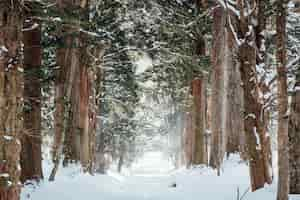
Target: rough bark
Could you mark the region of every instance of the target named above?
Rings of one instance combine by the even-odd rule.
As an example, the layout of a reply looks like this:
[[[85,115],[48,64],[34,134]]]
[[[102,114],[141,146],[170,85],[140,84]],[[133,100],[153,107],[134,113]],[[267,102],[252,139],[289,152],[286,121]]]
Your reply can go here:
[[[68,163],[78,162],[80,159],[80,141],[81,127],[79,126],[80,120],[80,102],[81,92],[80,88],[82,71],[81,60],[82,57],[80,49],[80,40],[78,36],[71,36],[78,30],[71,28],[65,27],[63,31],[66,36],[63,36],[64,40],[65,51],[61,52],[63,53],[64,62],[61,67],[65,68],[66,70],[64,74],[66,82],[65,85],[65,93],[68,97],[68,101],[66,98],[64,106],[68,109],[65,117],[66,123],[65,125],[66,131],[65,131],[63,151],[65,156],[64,159],[64,163],[65,167]]]
[[[73,152],[79,152],[76,145],[76,139],[78,135],[76,135],[78,126],[74,125],[74,123],[78,122],[77,109],[78,107],[74,105],[74,101],[75,101],[73,88],[78,89],[75,82],[78,78],[81,54],[79,49],[80,45],[79,37],[73,34],[78,30],[74,27],[70,28],[66,25],[59,30],[58,35],[61,39],[61,42],[56,54],[57,63],[60,68],[57,72],[55,84],[55,106],[54,125],[55,133],[53,149],[53,157],[54,167],[50,175],[49,180],[53,181],[57,172],[62,153],[64,152],[66,156],[64,162],[65,166],[69,162],[76,160],[76,154]],[[63,13],[65,8],[72,8],[77,9],[71,1],[60,0],[57,2],[59,11]]]
[[[266,177],[269,177],[269,183],[271,183],[273,178],[272,163],[272,159],[271,140],[269,132],[270,114],[271,107],[269,104],[271,95],[270,94],[271,92],[269,83],[266,80],[266,74],[258,74],[257,80],[259,89],[262,94],[259,98],[262,100],[263,106],[261,109],[261,130],[262,152],[264,159],[264,165],[265,169]],[[257,50],[256,66],[257,66],[263,70],[267,69],[266,54],[266,42],[265,44],[266,38],[266,34],[265,34],[267,19],[267,13],[268,9],[267,4],[270,3],[269,0],[263,1],[258,1],[258,12],[257,17],[258,21],[258,25],[255,29],[255,35]]]
[[[41,85],[40,81],[39,72],[41,65],[41,30],[40,25],[37,25],[37,22],[28,19],[24,26],[25,30],[23,32],[24,54],[24,102],[25,106],[24,111],[24,133],[21,140],[22,145],[21,158],[21,181],[25,182],[28,180],[36,180],[38,181],[43,178],[42,167],[42,160],[41,145],[42,141],[41,130]]]
[[[207,164],[208,162],[208,157],[206,145],[206,82],[205,78],[201,77],[203,78],[197,78],[192,81],[192,85],[193,107],[193,118],[195,142],[193,154],[193,164],[197,165],[202,164]]]
[[[290,190],[290,194],[300,194],[300,69],[299,67],[296,78],[296,83],[294,87],[294,91],[291,102],[291,112],[290,114],[288,131],[289,135],[289,166],[290,170],[289,174],[290,178],[290,184],[289,188]]]
[[[259,2],[255,1],[250,4],[243,4],[246,2],[242,1],[238,1],[238,8],[241,14],[240,18],[238,19],[237,28],[238,31],[229,29],[232,32],[237,32],[238,34],[236,40],[239,40],[238,45],[238,57],[243,89],[244,103],[244,122],[246,145],[245,149],[249,162],[251,186],[252,192],[260,188],[264,187],[265,183],[271,183],[272,179],[270,169],[269,156],[265,153],[269,147],[267,132],[264,130],[268,123],[264,117],[264,100],[262,96],[262,91],[260,87],[258,74],[257,71],[257,67],[262,67],[258,65],[257,60],[260,56],[257,51],[259,45],[256,40],[255,33],[255,29],[258,25],[253,24],[254,20],[258,20],[259,13],[265,10],[258,10],[258,12],[254,12],[249,15],[245,15],[245,10],[249,10],[251,8],[256,6]]]
[[[0,200],[19,200],[20,196],[20,190],[21,186],[19,182],[21,173],[19,164],[21,147],[20,140],[22,129],[22,99],[23,93],[22,89],[23,81],[23,71],[21,50],[22,30],[22,18],[20,1],[2,1],[0,3]]]
[[[88,45],[84,44],[87,38],[84,33],[80,31],[80,24],[70,26],[66,25],[60,31],[59,36],[63,42],[57,52],[57,61],[60,68],[58,81],[56,85],[57,89],[57,101],[56,106],[63,114],[57,112],[56,125],[56,138],[54,152],[58,151],[57,155],[61,155],[62,141],[63,143],[63,151],[65,155],[64,166],[71,162],[75,162],[80,161],[84,171],[90,171],[89,169],[92,165],[91,160],[94,156],[89,154],[95,151],[89,148],[93,148],[94,132],[89,130],[89,127],[94,126],[95,116],[90,116],[90,96],[92,93],[91,80],[89,79],[94,77],[94,74],[89,75],[89,70],[91,59],[88,50]],[[75,13],[79,14],[81,18],[87,18],[88,2],[83,0],[74,1],[66,0],[58,0],[58,6],[61,13],[68,9],[72,8]],[[53,174],[60,158],[60,156],[55,156],[57,157],[55,166],[53,170]]]
[[[264,138],[262,130],[262,125],[260,120],[261,114],[262,104],[258,100],[258,92],[256,84],[252,81],[253,75],[257,73],[254,71],[256,63],[255,49],[251,46],[245,43],[240,47],[240,66],[243,84],[244,92],[244,110],[246,142],[246,151],[248,155],[248,159],[250,164],[250,169],[251,187],[253,191],[260,188],[264,187],[264,183],[270,183],[270,178],[265,170],[266,170],[265,165],[264,156],[262,152],[262,149]]]
[[[243,90],[241,84],[241,77],[238,64],[236,57],[238,48],[233,34],[226,29],[225,36],[227,52],[226,52],[225,56],[227,56],[227,62],[225,66],[228,74],[226,88],[227,92],[227,101],[226,122],[226,126],[225,130],[227,139],[226,150],[227,157],[232,153],[240,153],[244,159],[245,137],[244,131],[243,108]],[[231,18],[231,22],[232,26],[236,27],[236,20],[234,20],[234,14],[228,13]]]
[[[78,127],[80,131],[80,158],[81,164],[85,171],[86,169],[87,171],[89,160],[89,94],[90,96],[89,77],[87,71],[87,66],[85,65],[81,65],[80,68],[80,79],[79,77],[80,82],[79,93],[80,97],[79,110],[79,125]]]
[[[228,108],[226,119],[226,131],[227,139],[226,152],[227,156],[233,153],[238,153],[243,154],[245,141],[244,134],[244,123],[242,111],[243,111],[243,90],[242,92],[240,73],[237,64],[233,61],[232,64],[228,70],[229,75],[228,76],[228,101],[227,110]]]
[[[225,112],[226,107],[224,104],[224,100],[227,98],[224,94],[225,82],[224,77],[225,71],[224,64],[226,64],[225,55],[225,47],[226,49],[225,40],[225,29],[223,28],[225,24],[225,16],[224,10],[220,7],[216,7],[213,11],[213,47],[212,54],[211,58],[213,67],[212,77],[212,81],[211,108],[211,127],[212,137],[211,135],[210,158],[209,165],[214,168],[218,169],[218,174],[225,153],[226,143],[227,143],[226,138],[224,131],[225,119]]]
[[[65,102],[70,100],[68,96],[65,97],[66,93],[65,92],[66,73],[66,69],[64,66],[65,57],[66,48],[59,48],[57,51],[56,55],[57,63],[60,68],[57,72],[55,82],[55,102],[54,125],[54,132],[55,130],[52,152],[52,157],[54,165],[54,168],[53,168],[49,177],[49,181],[54,181],[55,176],[58,169],[60,160],[62,155],[62,147],[64,135],[65,127],[65,115],[66,113]]]
[[[96,82],[95,75],[101,75],[99,74],[94,72],[93,68],[91,66],[88,71],[88,81],[90,94],[89,95],[89,102],[88,119],[89,125],[88,129],[89,133],[88,132],[89,138],[89,162],[88,169],[91,174],[95,171],[96,167],[95,168],[96,156],[96,140],[97,120],[98,108],[97,104],[96,95],[97,86]]]
[[[277,0],[276,31],[277,31],[276,38],[276,43],[277,49],[276,53],[277,63],[278,87],[278,130],[277,134],[278,146],[278,179],[277,200],[288,200],[289,188],[289,146],[288,137],[288,109],[287,76],[287,70],[286,66],[287,62],[286,55],[286,18],[287,12],[286,14],[287,0]]]

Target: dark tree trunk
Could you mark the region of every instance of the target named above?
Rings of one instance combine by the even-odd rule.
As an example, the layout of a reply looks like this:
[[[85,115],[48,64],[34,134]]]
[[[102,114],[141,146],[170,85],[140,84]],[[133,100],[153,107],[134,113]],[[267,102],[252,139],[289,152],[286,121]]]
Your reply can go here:
[[[21,141],[22,145],[21,160],[21,166],[22,170],[21,177],[21,181],[23,182],[34,179],[38,181],[43,178],[42,167],[41,142],[42,144],[41,127],[41,85],[40,80],[41,54],[41,30],[40,26],[35,21],[31,21],[25,23],[23,35],[24,51],[24,102],[25,106],[24,111],[24,133]]]
[[[250,165],[250,169],[251,187],[253,191],[260,188],[264,187],[265,183],[271,183],[271,178],[267,167],[269,163],[265,163],[264,155],[262,151],[264,141],[264,137],[262,129],[263,125],[260,120],[261,116],[261,112],[262,106],[258,99],[258,92],[254,81],[250,81],[253,79],[253,75],[256,75],[256,71],[252,71],[255,69],[256,63],[255,49],[251,46],[244,42],[240,48],[239,56],[240,60],[240,65],[241,75],[243,83],[244,93],[244,113],[245,123],[246,145],[246,150],[248,158]]]
[[[195,139],[194,137],[195,142],[193,154],[193,164],[197,165],[202,164],[207,164],[208,157],[208,153],[206,147],[206,82],[205,78],[197,78],[192,81],[192,88],[193,102],[194,100],[193,107],[193,116],[194,132]]]
[[[291,112],[289,120],[289,126],[288,130],[289,134],[289,152],[290,158],[289,156],[290,173],[289,171],[290,177],[290,194],[300,194],[300,69],[299,67],[298,72],[296,78],[296,83],[294,89],[295,90],[292,97],[291,108]]]
[[[19,184],[21,171],[19,164],[20,164],[20,157],[21,145],[19,139],[21,138],[22,128],[22,105],[23,93],[22,89],[23,85],[23,71],[21,50],[22,30],[22,16],[21,12],[22,6],[19,1],[14,0],[10,1],[0,1],[0,148],[0,200],[20,200],[20,193],[21,185]]]

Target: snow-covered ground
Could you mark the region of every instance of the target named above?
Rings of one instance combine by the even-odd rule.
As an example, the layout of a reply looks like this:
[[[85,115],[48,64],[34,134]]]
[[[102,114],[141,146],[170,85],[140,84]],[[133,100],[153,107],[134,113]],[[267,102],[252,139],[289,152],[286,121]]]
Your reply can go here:
[[[22,190],[22,200],[202,200],[236,200],[239,189],[240,199],[249,200],[276,200],[276,183],[273,184],[253,193],[249,191],[249,179],[248,168],[245,164],[241,162],[238,156],[233,156],[228,160],[224,164],[221,176],[217,176],[215,171],[206,167],[201,166],[188,170],[186,169],[172,170],[172,166],[165,160],[163,155],[158,152],[151,152],[146,154],[141,160],[134,164],[130,172],[123,175],[111,171],[106,175],[98,175],[92,176],[80,173],[80,169],[76,166],[65,169],[60,168],[55,182],[50,183],[47,181],[41,182],[38,186],[28,185]],[[46,178],[52,166],[46,161],[44,165]],[[291,200],[300,200],[300,196],[293,196]]]

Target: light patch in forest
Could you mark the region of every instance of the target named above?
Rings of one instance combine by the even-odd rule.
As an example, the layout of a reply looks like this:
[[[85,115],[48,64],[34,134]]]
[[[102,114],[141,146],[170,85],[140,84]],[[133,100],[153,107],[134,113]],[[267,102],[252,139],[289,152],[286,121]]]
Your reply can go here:
[[[136,68],[135,73],[137,75],[144,73],[145,71],[153,66],[153,62],[152,60],[147,53],[142,53],[140,57],[135,61]]]

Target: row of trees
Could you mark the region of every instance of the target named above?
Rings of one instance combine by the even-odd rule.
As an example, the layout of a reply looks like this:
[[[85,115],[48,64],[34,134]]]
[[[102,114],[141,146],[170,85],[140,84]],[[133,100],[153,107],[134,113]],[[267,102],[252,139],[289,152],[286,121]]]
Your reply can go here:
[[[271,183],[273,179],[270,122],[276,117],[278,121],[278,163],[279,169],[278,200],[288,200],[288,193],[300,193],[299,136],[299,32],[297,28],[297,2],[278,0],[274,2],[262,0],[197,0],[105,1],[70,0],[42,1],[0,0],[0,146],[0,200],[18,200],[22,182],[42,179],[42,140],[45,135],[53,137],[52,157],[54,166],[49,178],[53,182],[61,162],[65,168],[71,163],[79,163],[85,172],[93,173],[97,172],[104,173],[112,161],[117,161],[119,172],[125,163],[131,163],[137,152],[135,147],[138,130],[147,129],[150,125],[144,121],[145,116],[139,116],[135,113],[140,109],[146,109],[140,103],[141,93],[145,93],[152,98],[169,106],[165,110],[165,127],[151,127],[150,131],[163,132],[164,128],[176,131],[178,148],[173,151],[175,164],[187,166],[205,164],[215,168],[220,176],[224,157],[237,152],[249,163],[252,191]],[[136,73],[138,66],[134,63],[144,56],[151,60],[151,67],[140,73]],[[294,78],[291,105],[288,104],[288,77]],[[155,83],[155,87],[147,88],[142,83],[149,81]],[[292,12],[288,15],[288,5],[292,5]]]
[[[292,32],[287,33],[287,20],[296,14],[292,12],[297,10],[297,1],[289,16],[286,9],[294,3],[287,1],[230,1],[223,0],[217,3],[206,1],[199,3],[204,10],[213,6],[212,15],[212,43],[210,52],[212,69],[210,83],[209,100],[205,101],[200,100],[206,94],[195,90],[195,84],[199,84],[198,88],[201,88],[201,82],[205,82],[205,78],[191,79],[191,95],[195,101],[194,106],[187,116],[185,133],[186,147],[185,151],[187,163],[198,164],[208,164],[214,168],[220,173],[223,160],[226,154],[239,152],[243,158],[249,162],[251,185],[252,191],[264,187],[265,183],[269,184],[273,181],[270,127],[270,121],[275,119],[273,112],[277,113],[278,125],[277,135],[278,155],[278,199],[288,199],[288,193],[297,193],[299,187],[297,174],[299,169],[297,156],[298,152],[296,135],[299,135],[295,126],[296,122],[297,104],[295,100],[298,94],[297,81],[291,84],[292,103],[289,115],[288,92],[288,76],[293,78],[298,70],[299,52],[295,46],[299,45],[299,34],[296,29],[295,21],[291,22]],[[205,111],[199,112],[199,109],[206,109],[206,102],[208,102],[208,122],[209,132],[201,125],[206,123],[202,116]],[[293,39],[293,48],[287,46],[289,37]],[[210,153],[206,150],[209,143]],[[276,34],[271,33],[275,28]]]

